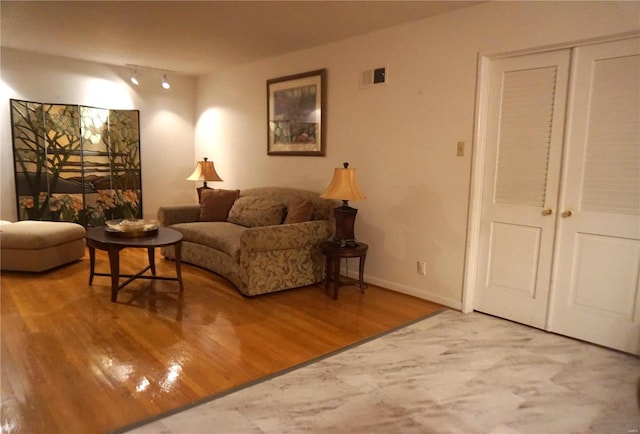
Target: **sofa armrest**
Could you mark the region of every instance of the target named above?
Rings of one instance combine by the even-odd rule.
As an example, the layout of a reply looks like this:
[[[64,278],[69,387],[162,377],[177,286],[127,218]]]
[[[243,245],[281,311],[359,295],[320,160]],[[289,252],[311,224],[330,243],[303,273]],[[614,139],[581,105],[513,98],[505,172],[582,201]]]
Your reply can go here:
[[[317,245],[326,240],[331,236],[333,228],[330,222],[325,220],[318,220],[300,223],[259,227],[251,228],[243,232],[240,239],[241,247],[241,252],[254,252],[293,249],[309,246]]]
[[[164,227],[179,223],[195,222],[199,221],[200,211],[200,204],[188,205],[166,206],[161,207],[158,209],[157,216],[160,226]]]

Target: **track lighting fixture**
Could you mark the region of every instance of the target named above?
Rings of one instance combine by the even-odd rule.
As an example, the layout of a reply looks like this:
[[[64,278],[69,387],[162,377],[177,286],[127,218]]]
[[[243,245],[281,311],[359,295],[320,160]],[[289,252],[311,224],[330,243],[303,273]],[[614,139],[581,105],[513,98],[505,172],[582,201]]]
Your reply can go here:
[[[167,78],[166,73],[163,73],[161,77],[161,84],[164,89],[170,89],[170,84],[167,80]]]
[[[132,64],[125,64],[131,70],[130,76],[130,80],[132,84],[136,86],[140,85],[141,80],[141,76],[148,72],[160,73],[160,81],[162,88],[168,90],[171,86],[168,80],[167,75],[167,70],[156,69],[156,68]],[[142,71],[142,74],[139,72]]]

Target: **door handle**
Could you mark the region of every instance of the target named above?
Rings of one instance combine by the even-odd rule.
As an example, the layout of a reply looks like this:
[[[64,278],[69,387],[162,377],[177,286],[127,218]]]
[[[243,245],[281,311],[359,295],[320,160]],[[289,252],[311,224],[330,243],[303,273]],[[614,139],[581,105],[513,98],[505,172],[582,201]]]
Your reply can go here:
[[[542,210],[541,214],[544,216],[548,216],[552,214],[553,212],[553,210],[549,208]]]
[[[572,216],[572,212],[571,210],[567,210],[561,213],[561,217],[566,218],[570,217]]]

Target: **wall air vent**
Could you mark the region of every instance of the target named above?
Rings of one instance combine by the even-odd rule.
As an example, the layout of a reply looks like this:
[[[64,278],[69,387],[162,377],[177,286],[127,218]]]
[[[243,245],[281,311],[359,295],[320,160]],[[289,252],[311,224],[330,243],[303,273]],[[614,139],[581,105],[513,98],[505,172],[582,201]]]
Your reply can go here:
[[[387,81],[387,74],[386,67],[381,67],[373,69],[365,70],[361,72],[360,81],[360,87],[363,88],[372,86],[377,85],[385,84]]]

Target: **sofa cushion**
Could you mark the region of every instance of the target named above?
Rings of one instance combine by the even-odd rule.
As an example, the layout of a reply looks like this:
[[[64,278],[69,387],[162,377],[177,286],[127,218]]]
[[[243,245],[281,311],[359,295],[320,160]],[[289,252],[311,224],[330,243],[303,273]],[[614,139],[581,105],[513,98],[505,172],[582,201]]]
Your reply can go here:
[[[204,222],[211,221],[223,222],[227,220],[229,212],[233,205],[235,200],[239,197],[240,190],[207,189],[201,191],[200,208],[200,215],[199,220]]]
[[[193,222],[189,223],[181,223],[170,226],[171,228],[177,230],[183,234],[183,241],[188,242],[205,245],[225,253],[232,257],[234,260],[238,260],[239,256],[240,240],[242,232],[247,231],[246,227],[226,222]]]
[[[258,196],[245,196],[237,199],[234,203],[230,211],[227,219],[229,222],[248,227],[257,227],[264,226],[277,225],[282,224],[285,207],[283,203],[270,199],[263,198]]]
[[[341,202],[334,200],[320,198],[318,193],[295,188],[283,187],[257,187],[253,188],[242,189],[240,193],[240,197],[251,196],[258,196],[281,202],[287,204],[292,196],[298,196],[311,201],[313,205],[313,211],[311,220],[333,220],[334,216],[333,211],[335,207],[340,206]]]
[[[311,220],[312,215],[313,211],[313,205],[311,201],[304,198],[300,196],[293,196],[287,203],[287,212],[284,224],[302,223]]]

